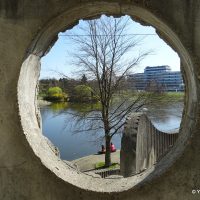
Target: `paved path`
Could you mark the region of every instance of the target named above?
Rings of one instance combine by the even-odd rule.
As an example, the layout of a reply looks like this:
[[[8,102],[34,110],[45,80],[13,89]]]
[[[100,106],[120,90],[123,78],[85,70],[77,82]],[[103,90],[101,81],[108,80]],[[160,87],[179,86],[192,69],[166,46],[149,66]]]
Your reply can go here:
[[[73,164],[77,166],[80,171],[84,171],[91,170],[95,169],[95,164],[98,162],[104,162],[105,160],[105,154],[94,154],[96,155],[91,155],[84,157],[71,161]],[[111,159],[112,163],[119,163],[120,165],[120,150],[116,150],[118,151],[111,153]]]

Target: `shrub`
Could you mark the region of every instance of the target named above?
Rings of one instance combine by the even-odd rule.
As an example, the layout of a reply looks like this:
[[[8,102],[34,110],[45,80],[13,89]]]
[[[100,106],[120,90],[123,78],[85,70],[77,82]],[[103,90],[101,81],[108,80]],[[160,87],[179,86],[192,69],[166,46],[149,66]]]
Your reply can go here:
[[[73,99],[74,101],[85,102],[97,101],[97,99],[95,95],[94,97],[94,93],[92,89],[92,88],[86,85],[79,85],[74,88],[75,91]]]
[[[58,87],[50,87],[48,90],[47,94],[49,95],[47,96],[53,96],[58,94],[62,94],[62,89]]]
[[[66,94],[62,92],[62,89],[58,87],[50,87],[47,92],[47,97],[46,95],[45,100],[52,101],[62,101],[66,98]]]

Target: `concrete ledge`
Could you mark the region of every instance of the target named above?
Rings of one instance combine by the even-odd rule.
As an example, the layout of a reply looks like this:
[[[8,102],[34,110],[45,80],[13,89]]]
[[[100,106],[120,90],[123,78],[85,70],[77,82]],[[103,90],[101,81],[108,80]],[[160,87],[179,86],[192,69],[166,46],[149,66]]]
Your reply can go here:
[[[91,155],[84,157],[71,161],[74,165],[76,165],[79,170],[80,171],[84,172],[85,171],[94,170],[95,168],[95,164],[99,162],[104,162],[105,160],[105,154],[94,154],[96,155]],[[112,163],[119,163],[120,165],[120,150],[116,150],[118,151],[111,153],[111,157]]]

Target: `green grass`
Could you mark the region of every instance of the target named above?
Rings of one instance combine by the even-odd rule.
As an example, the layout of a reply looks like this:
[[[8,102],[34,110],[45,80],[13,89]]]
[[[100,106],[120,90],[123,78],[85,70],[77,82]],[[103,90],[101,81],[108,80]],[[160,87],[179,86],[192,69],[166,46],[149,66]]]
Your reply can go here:
[[[46,97],[46,93],[42,93],[42,92],[38,94],[38,98],[44,99],[42,98],[45,97]]]
[[[145,99],[145,97],[150,100],[163,101],[169,100],[174,101],[182,101],[184,98],[185,93],[183,92],[165,92],[161,93],[145,92],[136,92],[128,91],[121,94],[117,94],[117,93],[113,95],[114,101],[120,101],[122,98],[135,99],[139,96],[142,95]]]
[[[152,101],[155,102],[172,102],[183,101],[184,98],[184,94],[186,93],[182,92],[166,92],[168,93],[155,94],[157,93],[153,94],[152,95]]]
[[[95,169],[102,169],[107,168],[105,166],[105,162],[99,162],[95,164]],[[114,169],[120,166],[119,165],[118,163],[112,163],[110,167],[107,169]]]

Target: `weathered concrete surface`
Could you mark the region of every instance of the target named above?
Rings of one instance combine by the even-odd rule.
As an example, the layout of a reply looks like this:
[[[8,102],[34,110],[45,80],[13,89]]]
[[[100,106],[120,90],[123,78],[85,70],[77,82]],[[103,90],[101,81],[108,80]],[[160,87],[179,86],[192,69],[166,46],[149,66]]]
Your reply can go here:
[[[127,117],[122,137],[121,144],[120,159],[121,173],[124,177],[128,177],[141,172],[150,168],[158,162],[162,158],[169,152],[176,142],[179,135],[179,131],[173,132],[168,133],[160,131],[156,128],[154,126],[151,121],[148,117],[146,113],[141,112],[139,113],[133,113]]]
[[[200,189],[200,136],[199,132],[200,128],[200,36],[200,1],[196,0],[140,0],[106,0],[102,1],[86,0],[70,0],[66,1],[60,0],[0,0],[0,112],[1,141],[0,150],[0,199],[4,200],[25,199],[34,200],[53,199],[82,199],[87,200],[106,199],[135,199],[139,200],[150,199],[177,200],[200,199],[198,194],[192,194],[192,189]],[[179,53],[182,60],[182,68],[187,87],[186,107],[183,119],[186,123],[182,124],[180,138],[173,150],[159,163],[157,171],[151,171],[148,177],[145,175],[136,179],[127,179],[111,182],[107,181],[101,182],[95,179],[89,179],[65,168],[63,163],[51,153],[47,145],[39,134],[38,129],[39,123],[33,115],[35,102],[27,103],[35,94],[35,81],[37,77],[37,69],[33,77],[28,80],[25,73],[30,64],[25,65],[22,74],[19,88],[18,82],[21,66],[25,59],[31,54],[41,56],[56,39],[56,34],[59,30],[63,30],[76,22],[78,18],[91,17],[101,13],[116,14],[130,14],[138,20],[150,23],[157,27],[160,36],[167,40]],[[140,187],[132,188],[139,180],[143,180]],[[166,171],[165,169],[173,162],[175,163]],[[19,118],[19,110],[23,117]],[[34,65],[38,65],[35,58]],[[17,96],[17,87],[20,94]]]
[[[137,140],[136,149],[136,173],[140,173],[140,172],[150,168],[160,160],[161,160],[166,153],[170,151],[175,144],[178,138],[179,134],[178,132],[169,134],[158,130],[159,129],[155,128],[145,113],[140,116],[140,122],[138,128]]]
[[[124,125],[124,129],[121,142],[120,159],[120,170],[121,174],[125,177],[128,177],[134,175],[136,171],[136,148],[137,140],[138,126],[141,113],[135,113],[127,117],[125,127]]]

